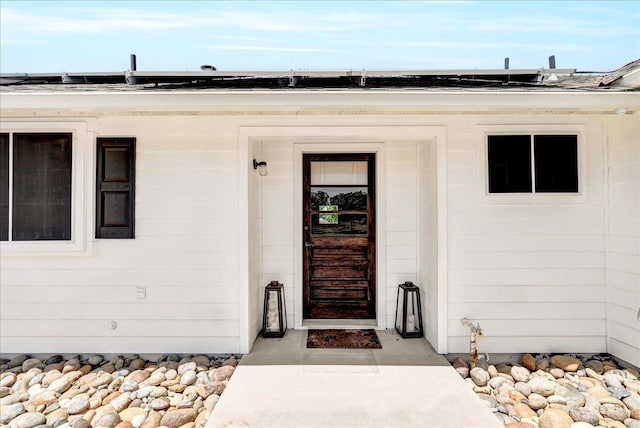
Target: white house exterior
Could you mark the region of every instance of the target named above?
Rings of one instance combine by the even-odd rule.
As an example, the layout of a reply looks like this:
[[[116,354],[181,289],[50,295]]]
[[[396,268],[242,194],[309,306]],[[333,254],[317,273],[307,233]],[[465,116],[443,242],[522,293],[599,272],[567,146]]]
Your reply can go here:
[[[608,352],[635,365],[640,365],[640,194],[640,92],[624,88],[595,90],[403,88],[359,89],[117,90],[110,87],[66,90],[14,86],[0,92],[1,130],[11,141],[21,133],[71,133],[71,240],[0,242],[0,353],[128,353],[248,353],[261,327],[264,286],[273,279],[285,284],[289,328],[307,328],[303,313],[303,155],[307,153],[376,153],[376,239],[375,328],[394,328],[398,283],[411,280],[421,288],[426,338],[440,354],[468,351],[468,330],[460,321],[463,317],[481,323],[484,334],[479,344],[481,352]],[[577,192],[489,193],[488,188],[488,138],[497,135],[573,135],[577,143]],[[131,239],[96,239],[96,196],[97,141],[112,138],[135,138],[135,237]],[[268,162],[268,175],[262,177],[252,167],[253,159]]]

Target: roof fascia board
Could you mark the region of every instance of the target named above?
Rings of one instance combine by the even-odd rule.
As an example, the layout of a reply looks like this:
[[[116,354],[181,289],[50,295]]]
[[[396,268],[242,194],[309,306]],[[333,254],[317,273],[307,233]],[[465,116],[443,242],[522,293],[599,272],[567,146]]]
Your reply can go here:
[[[346,110],[356,108],[362,110],[382,110],[392,108],[400,108],[408,110],[442,109],[446,110],[487,111],[498,109],[534,110],[540,109],[607,110],[615,110],[623,107],[632,112],[640,110],[640,92],[590,93],[552,92],[498,92],[494,93],[478,92],[377,91],[357,92],[335,91],[298,91],[284,92],[262,91],[242,91],[172,92],[144,92],[105,93],[97,92],[75,93],[0,93],[2,111],[17,109],[33,110],[54,109],[81,111],[116,110],[141,111],[214,111],[240,109],[244,111],[263,111],[277,108],[290,110],[311,109]]]
[[[223,77],[243,76],[254,77],[342,77],[379,76],[383,77],[406,76],[452,76],[513,75],[562,74],[570,74],[575,73],[577,69],[485,69],[479,70],[449,69],[441,70],[302,70],[280,71],[186,71],[166,72],[144,71],[131,71],[126,73],[131,76],[150,77]]]

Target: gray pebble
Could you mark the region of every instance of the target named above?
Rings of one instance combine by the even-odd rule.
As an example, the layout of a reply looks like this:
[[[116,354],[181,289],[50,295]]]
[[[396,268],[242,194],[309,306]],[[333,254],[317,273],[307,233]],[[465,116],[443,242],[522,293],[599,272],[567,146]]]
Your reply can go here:
[[[629,412],[623,407],[615,404],[607,403],[600,406],[599,410],[602,415],[621,422],[628,418]]]
[[[87,363],[93,366],[96,366],[100,364],[104,361],[104,357],[101,355],[93,355],[87,359]]]
[[[630,392],[625,389],[626,388],[610,386],[607,389],[615,398],[620,399],[630,396]]]
[[[588,407],[573,407],[569,409],[569,414],[574,421],[579,422],[585,422],[595,426],[599,424],[599,416],[595,410],[587,406]]]
[[[22,354],[24,355],[19,355],[13,358],[7,363],[7,367],[10,369],[22,366],[23,362],[30,358],[28,355]]]
[[[25,360],[22,364],[22,371],[25,372],[29,371],[33,368],[39,367],[43,368],[45,366],[44,365],[39,359],[32,358]]]
[[[57,364],[63,361],[64,359],[62,355],[56,354],[57,355],[52,355],[45,359],[44,362],[47,365],[53,364]]]
[[[566,401],[566,405],[570,407],[580,407],[584,406],[586,402],[586,398],[585,397],[581,392],[573,391],[565,395],[564,397]]]

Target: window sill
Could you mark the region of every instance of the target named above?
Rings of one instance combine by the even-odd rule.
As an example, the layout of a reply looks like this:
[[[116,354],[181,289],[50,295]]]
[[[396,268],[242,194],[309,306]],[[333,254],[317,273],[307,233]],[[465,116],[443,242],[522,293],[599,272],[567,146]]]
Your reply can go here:
[[[4,259],[6,257],[18,256],[22,257],[27,256],[87,256],[92,254],[92,247],[91,243],[85,242],[63,241],[23,241],[19,242],[0,242],[0,253]]]
[[[480,194],[479,203],[484,204],[569,204],[582,204],[587,202],[586,194],[582,193],[490,193]]]

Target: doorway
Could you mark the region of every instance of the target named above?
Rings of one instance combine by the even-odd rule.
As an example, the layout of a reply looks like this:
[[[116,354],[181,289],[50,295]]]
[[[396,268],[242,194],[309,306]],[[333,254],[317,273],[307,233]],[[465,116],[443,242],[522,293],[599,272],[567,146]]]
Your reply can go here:
[[[330,154],[303,154],[303,314],[305,319],[376,319],[376,220],[375,211],[376,155],[372,153],[336,153]]]

